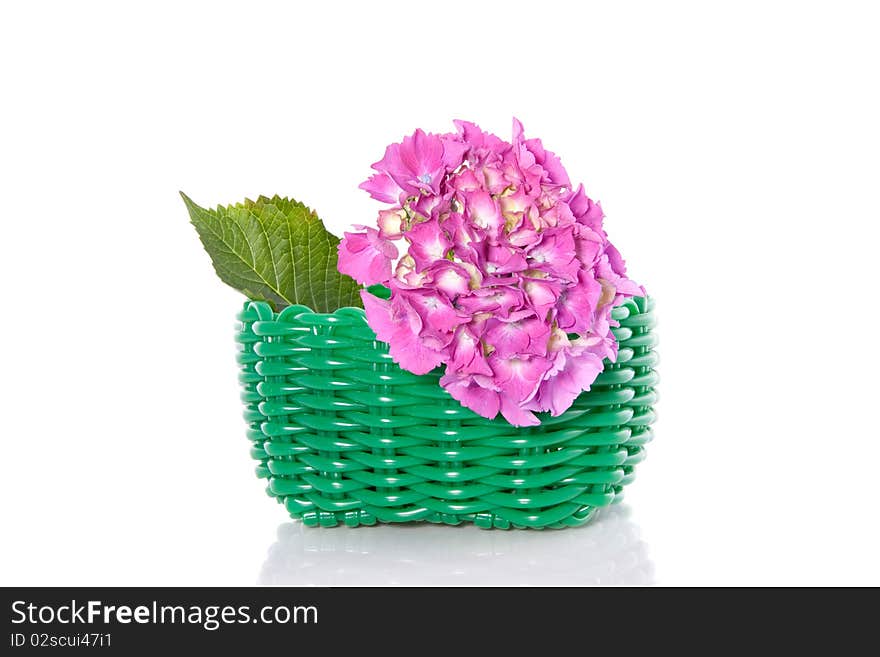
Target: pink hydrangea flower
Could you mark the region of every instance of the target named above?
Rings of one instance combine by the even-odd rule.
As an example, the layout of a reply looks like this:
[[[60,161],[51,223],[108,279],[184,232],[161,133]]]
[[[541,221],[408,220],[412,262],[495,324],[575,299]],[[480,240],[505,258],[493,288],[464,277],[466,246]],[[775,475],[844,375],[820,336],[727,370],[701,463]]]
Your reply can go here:
[[[483,417],[504,416],[512,425],[539,425],[538,413],[562,414],[581,393],[589,389],[607,361],[616,359],[617,345],[612,330],[611,308],[627,297],[645,294],[643,289],[627,277],[625,263],[604,232],[602,207],[587,196],[581,184],[574,190],[561,160],[537,139],[526,139],[521,123],[515,119],[510,143],[466,121],[455,121],[457,132],[437,135],[419,131],[387,147],[384,157],[373,165],[375,173],[360,187],[386,206],[379,213],[376,229],[357,226],[339,244],[339,270],[366,285],[381,283],[392,291],[387,301],[362,291],[367,320],[399,366],[420,375],[445,364],[440,383],[454,398]]]

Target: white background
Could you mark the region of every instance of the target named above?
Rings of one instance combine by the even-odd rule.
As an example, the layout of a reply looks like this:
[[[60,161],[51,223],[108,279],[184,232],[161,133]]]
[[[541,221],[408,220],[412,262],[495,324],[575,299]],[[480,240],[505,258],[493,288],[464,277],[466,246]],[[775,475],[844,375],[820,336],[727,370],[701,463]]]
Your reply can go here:
[[[305,3],[4,3],[0,12],[0,272],[2,276],[2,416],[0,584],[505,583],[880,584],[877,239],[880,156],[877,14],[869,2],[602,3],[508,2]],[[662,384],[656,438],[623,507],[581,530],[507,533],[440,527],[304,530],[268,498],[253,473],[238,400],[232,329],[241,297],[217,281],[176,192],[181,189],[205,206],[273,193],[293,195],[313,206],[337,234],[351,223],[370,223],[379,206],[356,188],[388,144],[417,128],[444,132],[462,117],[507,137],[514,114],[553,151],[607,212],[606,228],[629,262],[631,274],[659,300]]]

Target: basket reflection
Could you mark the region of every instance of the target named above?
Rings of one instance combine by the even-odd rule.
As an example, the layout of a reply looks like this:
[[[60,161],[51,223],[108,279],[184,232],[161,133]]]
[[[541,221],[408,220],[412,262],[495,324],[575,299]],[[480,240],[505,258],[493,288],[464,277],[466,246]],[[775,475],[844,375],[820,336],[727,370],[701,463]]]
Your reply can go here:
[[[485,531],[470,525],[451,527],[420,524],[412,525],[378,525],[369,527],[321,529],[308,528],[297,522],[287,522],[279,526],[276,541],[270,548],[258,580],[259,584],[351,586],[360,585],[642,585],[653,583],[654,569],[638,526],[632,520],[625,504],[602,510],[599,517],[585,527],[564,531]]]

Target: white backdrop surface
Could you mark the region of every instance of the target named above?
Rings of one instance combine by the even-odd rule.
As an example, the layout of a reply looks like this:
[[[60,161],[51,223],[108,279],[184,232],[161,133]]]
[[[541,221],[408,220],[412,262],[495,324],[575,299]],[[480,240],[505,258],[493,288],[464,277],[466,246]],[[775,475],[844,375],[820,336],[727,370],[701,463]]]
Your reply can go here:
[[[0,189],[2,193],[2,416],[0,584],[604,584],[880,584],[877,398],[877,251],[880,167],[877,14],[871,3],[754,2],[718,3],[454,2],[438,3],[7,2],[0,9]],[[622,507],[578,531],[530,533],[432,527],[309,530],[291,522],[254,477],[239,408],[232,329],[240,297],[217,280],[188,220],[178,189],[205,206],[273,193],[296,196],[316,209],[333,231],[373,220],[378,205],[356,187],[389,143],[420,127],[437,133],[461,117],[507,137],[513,115],[562,158],[571,175],[604,204],[607,231],[659,305],[662,382],[656,438]]]

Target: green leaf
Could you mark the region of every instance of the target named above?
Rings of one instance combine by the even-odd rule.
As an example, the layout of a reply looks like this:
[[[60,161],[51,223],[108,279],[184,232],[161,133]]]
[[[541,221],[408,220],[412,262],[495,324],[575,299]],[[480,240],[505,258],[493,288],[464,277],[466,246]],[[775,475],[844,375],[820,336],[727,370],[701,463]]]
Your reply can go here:
[[[252,299],[266,301],[277,311],[289,305],[302,304],[318,312],[330,312],[345,306],[362,306],[357,281],[337,271],[337,247],[339,239],[327,231],[319,217],[305,205],[294,200],[275,196],[271,198],[261,196],[255,201],[250,200],[214,210],[202,208],[181,192],[192,221],[220,279]]]

